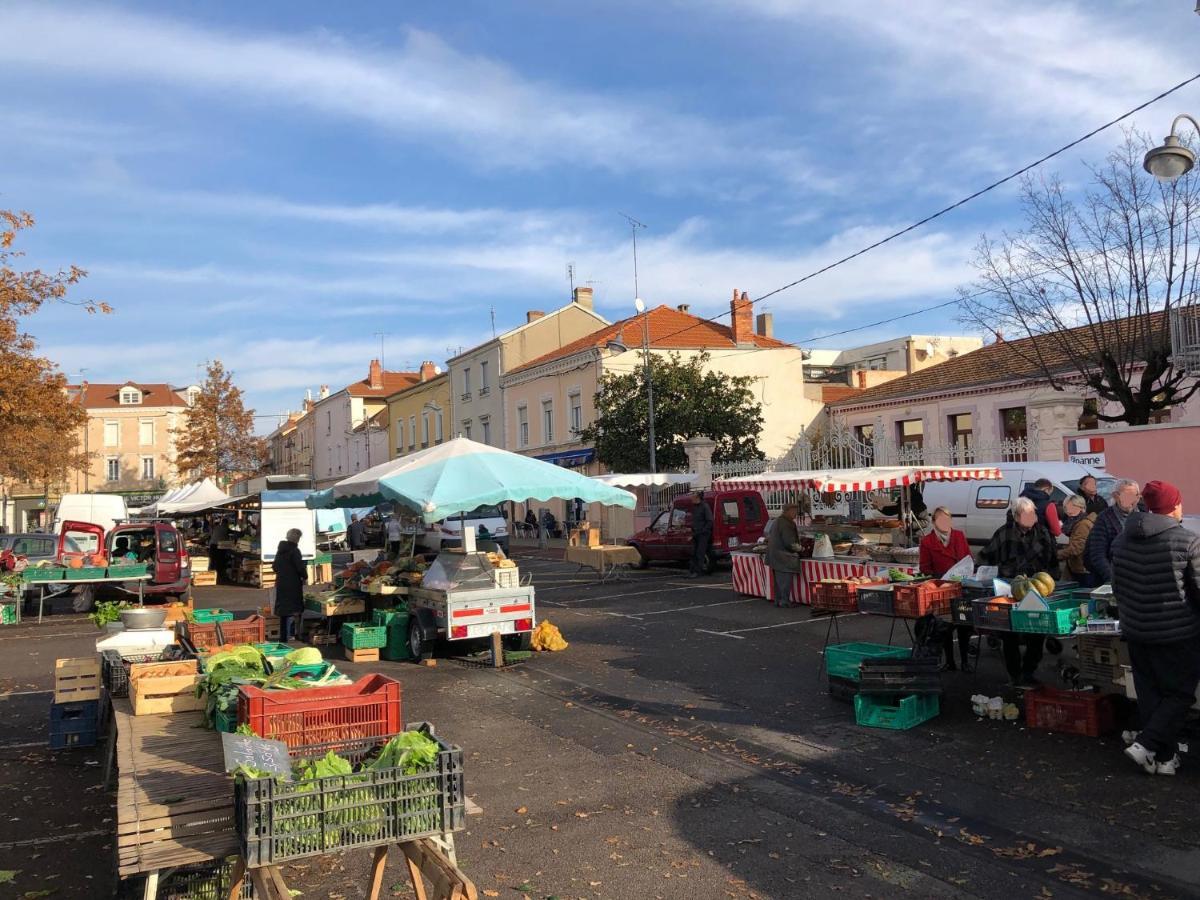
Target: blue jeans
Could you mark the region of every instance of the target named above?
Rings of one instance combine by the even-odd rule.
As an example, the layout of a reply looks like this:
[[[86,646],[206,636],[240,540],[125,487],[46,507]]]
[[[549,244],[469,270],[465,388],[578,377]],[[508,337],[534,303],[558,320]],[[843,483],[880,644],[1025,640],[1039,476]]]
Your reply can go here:
[[[302,613],[297,613],[293,614],[280,616],[280,640],[285,643],[289,642],[295,638],[299,630],[300,621],[302,617]]]

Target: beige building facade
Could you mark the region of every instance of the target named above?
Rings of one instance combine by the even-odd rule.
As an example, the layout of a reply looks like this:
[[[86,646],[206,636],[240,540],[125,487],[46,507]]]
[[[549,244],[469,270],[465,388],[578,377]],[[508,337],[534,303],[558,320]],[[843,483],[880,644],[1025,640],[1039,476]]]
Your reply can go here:
[[[439,370],[431,360],[421,363],[417,383],[387,397],[387,407],[390,432],[388,451],[390,458],[398,458],[441,443],[452,436],[449,431],[451,407],[450,374]]]

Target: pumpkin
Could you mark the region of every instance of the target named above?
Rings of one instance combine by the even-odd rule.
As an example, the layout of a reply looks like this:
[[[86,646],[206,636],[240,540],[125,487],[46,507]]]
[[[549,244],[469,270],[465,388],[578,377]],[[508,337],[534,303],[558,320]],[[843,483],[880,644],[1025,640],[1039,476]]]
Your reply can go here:
[[[105,556],[98,554],[94,554],[91,560],[91,565],[98,567],[107,567],[108,562]]]
[[[67,566],[72,569],[79,569],[83,568],[83,561],[81,557],[76,557],[68,560]]]

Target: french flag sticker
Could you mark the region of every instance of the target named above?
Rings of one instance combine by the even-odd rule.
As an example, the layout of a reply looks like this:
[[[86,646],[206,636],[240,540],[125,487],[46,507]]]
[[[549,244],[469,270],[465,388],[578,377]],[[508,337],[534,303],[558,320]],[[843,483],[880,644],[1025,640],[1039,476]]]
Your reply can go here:
[[[1093,437],[1091,438],[1082,438],[1070,439],[1068,442],[1068,452],[1073,455],[1100,453],[1104,453],[1104,439]]]

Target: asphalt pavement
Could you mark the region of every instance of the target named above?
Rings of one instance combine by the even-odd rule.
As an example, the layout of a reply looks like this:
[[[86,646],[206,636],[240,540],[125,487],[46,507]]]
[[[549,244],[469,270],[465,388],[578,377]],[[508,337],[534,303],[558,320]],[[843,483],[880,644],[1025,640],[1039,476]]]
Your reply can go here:
[[[483,809],[457,838],[459,861],[484,896],[521,898],[928,897],[1200,897],[1200,837],[1195,826],[1200,767],[1185,766],[1174,778],[1144,776],[1123,758],[1119,737],[1091,739],[1028,730],[1020,723],[979,720],[970,711],[970,693],[998,693],[1005,679],[998,652],[985,653],[977,675],[946,673],[941,716],[906,732],[859,728],[850,705],[830,697],[821,670],[827,620],[733,593],[727,570],[693,581],[680,569],[654,568],[608,584],[537,551],[519,550],[517,559],[536,584],[539,616],[559,625],[571,647],[498,672],[442,659],[434,669],[399,662],[343,667],[350,673],[381,671],[403,680],[406,719],[428,721],[465,751],[468,795]],[[44,744],[54,658],[91,653],[96,634],[84,617],[56,612],[43,622],[0,629],[0,782],[9,801],[0,822],[0,896],[103,897],[112,893],[113,794],[101,791],[97,751],[50,753]],[[309,897],[362,897],[369,855],[360,851],[284,869],[290,885]],[[263,592],[234,588],[199,588],[196,603],[247,612],[262,603]],[[890,620],[856,616],[839,621],[841,641],[888,641]],[[399,865],[391,864],[384,884],[392,896],[409,896]],[[1048,656],[1042,675],[1052,681],[1055,660]]]

